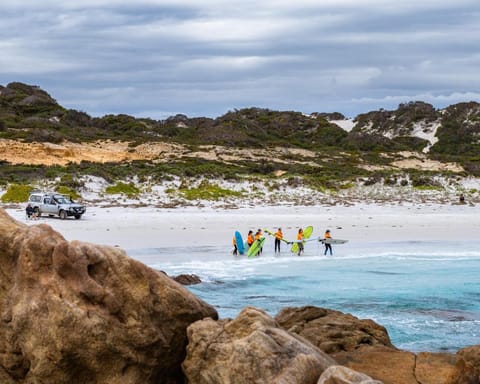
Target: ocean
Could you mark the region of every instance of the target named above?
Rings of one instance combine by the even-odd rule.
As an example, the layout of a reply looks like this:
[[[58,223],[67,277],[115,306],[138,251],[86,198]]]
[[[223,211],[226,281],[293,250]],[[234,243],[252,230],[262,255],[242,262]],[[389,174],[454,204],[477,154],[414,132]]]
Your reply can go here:
[[[263,309],[274,317],[283,307],[311,305],[333,309],[352,314],[359,318],[368,318],[386,327],[393,344],[399,348],[411,351],[454,352],[463,347],[480,343],[480,241],[404,241],[382,242],[357,241],[333,246],[334,256],[323,256],[323,245],[317,242],[308,242],[305,247],[305,254],[300,257],[289,252],[288,245],[282,242],[282,251],[278,256],[273,253],[274,246],[272,238],[268,237],[262,255],[254,258],[243,256],[232,256],[231,249],[222,244],[215,246],[185,246],[126,250],[128,254],[153,268],[165,271],[168,275],[197,274],[203,283],[188,287],[192,292],[216,308],[221,318],[233,318],[246,306],[254,306]]]

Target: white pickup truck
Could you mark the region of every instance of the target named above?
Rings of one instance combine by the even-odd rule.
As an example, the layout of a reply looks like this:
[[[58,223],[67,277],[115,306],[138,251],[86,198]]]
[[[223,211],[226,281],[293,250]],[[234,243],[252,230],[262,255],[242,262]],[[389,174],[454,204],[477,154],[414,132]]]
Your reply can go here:
[[[52,217],[57,216],[65,220],[67,217],[72,216],[79,220],[86,211],[86,207],[83,205],[75,203],[69,198],[63,195],[56,193],[40,193],[36,192],[29,195],[29,202],[33,208],[35,213],[39,216],[46,214]]]

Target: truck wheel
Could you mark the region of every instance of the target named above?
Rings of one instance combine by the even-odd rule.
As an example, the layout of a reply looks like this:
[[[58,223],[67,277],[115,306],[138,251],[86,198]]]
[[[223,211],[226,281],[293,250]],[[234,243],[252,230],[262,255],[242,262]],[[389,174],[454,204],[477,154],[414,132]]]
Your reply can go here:
[[[36,217],[40,217],[41,215],[41,213],[38,207],[34,207],[34,213]]]
[[[80,214],[76,214],[74,217],[76,218],[74,219],[80,219],[81,217],[81,215]]]
[[[66,211],[62,210],[59,213],[59,215],[60,219],[65,220],[67,218],[67,214]]]

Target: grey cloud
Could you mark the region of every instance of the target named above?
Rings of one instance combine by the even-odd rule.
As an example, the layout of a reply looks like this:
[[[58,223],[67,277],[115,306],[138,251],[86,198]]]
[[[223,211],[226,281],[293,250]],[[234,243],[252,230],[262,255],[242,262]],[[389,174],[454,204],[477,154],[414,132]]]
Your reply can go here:
[[[0,84],[21,81],[39,85],[51,93],[61,104],[96,115],[107,113],[128,113],[139,116],[162,117],[169,113],[216,116],[230,109],[251,106],[298,110],[304,112],[337,110],[349,116],[372,109],[385,108],[405,97],[425,96],[438,106],[446,100],[461,100],[462,95],[475,96],[480,82],[477,72],[479,58],[478,45],[480,30],[477,24],[480,8],[476,1],[406,1],[397,4],[388,0],[291,1],[240,2],[204,1],[140,1],[128,6],[120,0],[86,1],[74,4],[50,0],[43,2],[3,0],[0,6],[0,48],[4,54],[0,58]]]

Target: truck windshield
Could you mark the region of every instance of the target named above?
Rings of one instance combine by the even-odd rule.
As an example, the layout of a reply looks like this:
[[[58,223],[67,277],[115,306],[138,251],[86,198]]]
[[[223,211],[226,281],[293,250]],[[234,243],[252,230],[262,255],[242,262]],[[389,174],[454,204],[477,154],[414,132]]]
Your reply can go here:
[[[60,204],[67,204],[70,202],[68,201],[67,201],[65,197],[56,195],[55,197],[54,197],[56,201]]]

